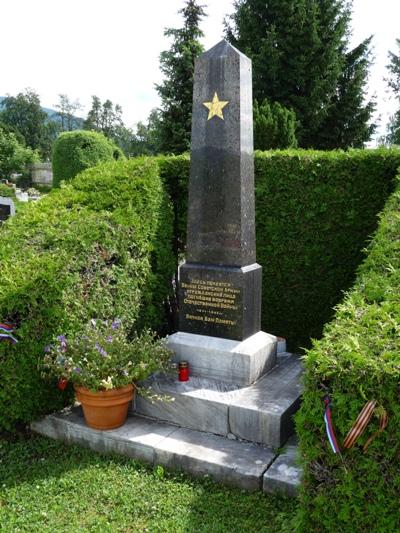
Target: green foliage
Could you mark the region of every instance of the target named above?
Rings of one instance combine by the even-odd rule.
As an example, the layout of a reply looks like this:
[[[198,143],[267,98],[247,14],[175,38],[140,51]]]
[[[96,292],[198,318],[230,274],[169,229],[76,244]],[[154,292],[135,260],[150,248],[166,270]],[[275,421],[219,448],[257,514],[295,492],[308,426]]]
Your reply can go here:
[[[396,39],[396,43],[398,48],[398,54],[389,51],[389,56],[390,62],[387,66],[389,73],[389,78],[387,79],[388,85],[393,92],[400,105],[400,39]],[[387,135],[386,140],[388,144],[395,145],[400,145],[400,106],[399,108],[390,119],[387,130]]]
[[[4,197],[15,198],[15,193],[14,189],[10,186],[9,186],[4,183],[0,183],[0,197]]]
[[[2,227],[0,253],[0,319],[16,325],[19,342],[16,346],[1,343],[0,349],[0,428],[10,429],[17,421],[27,422],[41,414],[60,407],[68,400],[52,385],[42,381],[38,368],[46,347],[58,331],[74,336],[90,318],[109,319],[117,315],[123,321],[128,331],[140,331],[145,328],[163,329],[166,321],[163,303],[168,299],[175,263],[170,245],[172,234],[170,209],[165,196],[155,163],[145,159],[108,163],[86,170],[64,188],[54,190],[39,202],[30,204]]]
[[[353,51],[348,50],[351,16],[350,3],[342,0],[237,0],[234,3],[234,13],[227,19],[226,36],[229,41],[252,59],[254,76],[253,87],[255,99],[261,102],[266,98],[294,111],[299,122],[297,136],[300,146],[318,148],[329,146],[340,147],[357,146],[369,130],[368,125],[373,109],[373,103],[364,104],[363,99],[368,73],[368,40]],[[328,117],[331,124],[334,120],[337,112],[338,117],[333,129],[325,134],[325,141],[320,140],[319,134],[324,131],[324,122]],[[351,122],[350,133],[344,139],[340,125]],[[351,115],[346,117],[347,109],[354,111]]]
[[[7,132],[0,127],[0,178],[5,179],[9,179],[12,173],[26,173],[28,164],[39,161],[38,154],[30,148],[28,148],[19,143],[16,136],[13,132]]]
[[[372,36],[361,43],[355,48],[344,55],[344,68],[338,80],[336,93],[332,96],[327,113],[315,135],[313,145],[321,149],[348,148],[362,148],[366,142],[370,140],[376,129],[376,125],[369,122],[376,108],[375,100],[364,103],[365,97],[364,90],[370,65],[370,47]]]
[[[59,101],[56,105],[57,112],[53,118],[58,119],[59,123],[59,131],[72,131],[78,129],[83,120],[76,117],[76,113],[80,111],[82,107],[78,100],[73,101],[65,94],[59,94]]]
[[[92,96],[92,107],[88,114],[87,118],[84,122],[84,130],[91,130],[100,132],[110,139],[116,139],[118,129],[123,126],[122,115],[122,107],[118,104],[113,105],[113,102],[108,99],[102,103],[100,99],[96,96]]]
[[[38,150],[43,159],[51,156],[51,147],[56,133],[54,124],[49,123],[47,119],[47,115],[41,108],[39,96],[34,91],[27,89],[24,93],[20,93],[16,96],[9,96],[3,100],[2,105],[3,110],[0,114],[0,121],[9,126],[16,129],[23,138],[26,145],[33,150]]]
[[[97,532],[118,533],[138,532],[165,533],[231,533],[236,532],[291,533],[290,523],[296,512],[296,503],[291,499],[270,495],[266,496],[259,491],[251,493],[241,490],[222,486],[207,479],[194,480],[180,473],[171,473],[159,466],[154,468],[143,465],[126,457],[98,454],[82,447],[68,445],[40,437],[32,436],[28,439],[11,442],[0,441],[0,523],[5,532],[23,531],[47,533]]]
[[[398,54],[393,52],[389,51],[389,57],[390,61],[386,68],[390,71],[389,72],[388,84],[396,96],[400,98],[400,39],[396,39],[396,45],[398,49]]]
[[[157,109],[152,109],[146,123],[140,122],[136,125],[136,132],[131,136],[128,150],[129,156],[134,157],[140,155],[155,155],[161,153],[161,145],[160,134],[161,122],[160,111]]]
[[[400,146],[400,107],[394,115],[390,118],[388,126],[388,134],[385,140],[390,145],[395,145]]]
[[[332,317],[333,307],[342,299],[342,292],[353,284],[356,269],[363,257],[363,249],[376,227],[376,217],[393,189],[393,179],[400,164],[400,151],[382,149],[339,152],[292,151],[264,153],[256,152],[255,158],[257,259],[263,268],[262,307],[262,329],[287,338],[291,349],[309,345],[310,337],[319,338],[323,325]],[[189,170],[189,159],[185,156],[159,158],[160,172],[173,201],[175,223],[175,253],[183,254],[186,240],[187,189]]]
[[[260,105],[256,100],[253,107],[254,133],[254,148],[259,150],[280,149],[297,147],[297,142],[295,133],[296,127],[296,116],[294,111],[285,108],[277,102],[270,104],[266,98]]]
[[[62,180],[69,180],[76,176],[78,173],[99,163],[107,161],[117,160],[123,157],[121,150],[115,144],[100,133],[92,131],[75,131],[71,132],[65,132],[60,135],[54,144],[52,164],[53,168],[53,186],[57,188]]]
[[[184,8],[178,12],[183,14],[184,22],[183,28],[177,29],[168,29],[164,31],[165,36],[174,38],[170,50],[162,52],[160,58],[160,69],[165,78],[161,85],[155,85],[162,102],[160,116],[160,151],[164,153],[182,153],[188,150],[190,146],[193,84],[194,60],[204,50],[198,39],[204,36],[198,25],[205,14],[203,7],[199,5],[196,0],[186,0]]]
[[[334,320],[325,327],[323,338],[314,344],[305,359],[305,390],[301,409],[297,416],[297,429],[299,434],[305,474],[300,525],[302,531],[330,531],[383,533],[398,531],[400,522],[398,499],[400,488],[399,456],[400,452],[400,406],[399,402],[400,358],[400,176],[397,188],[388,201],[381,216],[378,229],[367,250],[368,255],[358,270],[356,282],[337,309]],[[389,417],[388,427],[379,434],[364,453],[362,447],[366,441],[379,427],[379,416],[374,416],[363,435],[351,450],[343,450],[341,458],[331,452],[324,428],[322,399],[328,391],[333,401],[333,422],[340,446],[367,400],[376,400],[380,408],[385,409]]]
[[[92,318],[82,331],[70,338],[60,335],[54,337],[52,343],[44,348],[45,353],[43,362],[44,372],[44,377],[51,376],[59,379],[64,378],[75,385],[84,387],[93,391],[106,390],[124,387],[143,380],[156,371],[163,370],[168,370],[171,353],[164,345],[162,340],[155,340],[154,335],[148,330],[129,338],[122,323],[119,319],[109,320],[100,320]]]

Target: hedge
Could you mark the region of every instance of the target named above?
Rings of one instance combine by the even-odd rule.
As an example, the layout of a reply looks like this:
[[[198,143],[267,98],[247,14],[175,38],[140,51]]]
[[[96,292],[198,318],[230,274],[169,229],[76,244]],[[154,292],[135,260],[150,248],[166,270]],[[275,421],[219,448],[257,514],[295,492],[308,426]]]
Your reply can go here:
[[[111,141],[101,133],[93,131],[77,130],[79,131],[62,132],[56,140],[53,147],[52,163],[53,173],[53,186],[58,187],[62,180],[69,180],[76,176],[79,172],[103,162],[124,159],[122,151]]]
[[[368,248],[368,255],[360,267],[355,284],[337,308],[334,320],[325,327],[322,339],[315,342],[305,358],[305,388],[302,406],[296,418],[305,475],[301,498],[300,531],[378,532],[383,533],[400,531],[400,509],[399,505],[400,483],[400,233],[400,175],[397,188],[388,201],[381,217],[378,229]],[[332,420],[340,446],[365,403],[370,400],[376,400],[378,409],[362,436],[353,448],[342,450],[342,456],[332,454],[324,428],[322,398],[328,393],[332,401]],[[388,425],[364,452],[362,447],[366,441],[379,427],[379,411],[383,408],[388,414]]]
[[[168,298],[175,265],[171,244],[172,234],[171,210],[160,180],[156,163],[148,158],[104,164],[86,171],[65,187],[55,190],[38,202],[27,205],[23,212],[4,223],[0,232],[0,320],[14,324],[17,330],[18,345],[0,344],[0,430],[10,430],[17,422],[26,423],[42,414],[61,407],[70,397],[59,392],[55,386],[42,381],[38,367],[45,346],[56,333],[75,334],[90,317],[109,318],[119,316],[130,330],[139,330],[144,327],[165,328],[165,313],[163,302]]]
[[[288,338],[289,349],[310,346],[310,337],[319,338],[324,324],[332,318],[334,306],[341,300],[343,292],[354,283],[356,269],[363,257],[363,250],[376,227],[378,214],[393,189],[396,170],[400,163],[400,150],[380,150],[357,150],[345,152],[289,151],[255,152],[257,261],[263,266],[262,327],[265,331]],[[187,188],[190,162],[187,156],[158,158],[161,174],[173,202],[175,217],[175,252],[183,255],[186,237]]]

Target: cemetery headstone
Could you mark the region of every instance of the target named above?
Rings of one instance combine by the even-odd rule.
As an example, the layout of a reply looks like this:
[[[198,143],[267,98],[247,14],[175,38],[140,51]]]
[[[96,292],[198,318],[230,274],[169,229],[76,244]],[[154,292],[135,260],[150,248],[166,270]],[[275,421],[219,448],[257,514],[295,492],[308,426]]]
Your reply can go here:
[[[0,223],[5,221],[6,220],[10,217],[15,215],[15,205],[12,199],[8,197],[1,197],[0,195]]]
[[[196,373],[207,375],[217,357],[219,363],[226,359],[219,377],[230,380],[237,374],[242,374],[240,361],[226,376],[225,366],[233,366],[237,351],[245,349],[252,353],[257,363],[247,361],[244,366],[257,366],[257,371],[242,370],[248,374],[243,382],[249,382],[274,363],[276,339],[260,331],[261,315],[261,267],[256,263],[254,189],[252,88],[251,60],[226,42],[222,41],[197,59],[195,67],[192,122],[191,166],[189,188],[187,246],[186,263],[180,267],[179,302],[179,331],[170,341],[172,349],[182,354],[177,344],[194,343],[197,360],[190,362]],[[210,342],[218,352],[227,352],[226,357],[209,352]],[[233,379],[242,380],[239,375]]]

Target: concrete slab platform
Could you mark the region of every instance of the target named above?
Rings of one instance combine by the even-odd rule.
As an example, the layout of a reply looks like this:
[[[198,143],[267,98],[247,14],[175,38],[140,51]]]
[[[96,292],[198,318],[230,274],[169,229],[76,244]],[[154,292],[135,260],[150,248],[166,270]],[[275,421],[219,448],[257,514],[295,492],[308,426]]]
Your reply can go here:
[[[283,493],[289,496],[297,496],[301,482],[302,470],[298,463],[298,448],[296,438],[290,439],[287,445],[283,451],[274,461],[270,467],[265,473],[263,479],[263,491],[267,493]]]
[[[161,401],[151,402],[140,395],[136,395],[134,411],[139,414],[156,419],[170,422],[182,427],[203,431],[225,436],[230,432],[229,423],[229,406],[241,390],[240,386],[228,384],[224,382],[193,376],[186,382],[180,382],[175,378],[168,376],[156,376],[147,380],[143,385],[151,387],[154,392],[162,395],[166,395],[174,401]]]
[[[292,416],[299,406],[300,391],[301,363],[295,355],[277,359],[280,363],[257,382],[247,387],[242,387],[215,380],[192,376],[188,382],[181,382],[168,376],[157,376],[145,382],[156,392],[170,396],[174,401],[165,402],[161,401],[152,403],[141,396],[136,397],[135,409],[138,414],[175,424],[179,426],[224,436],[231,434],[243,439],[279,448],[294,431]]]
[[[300,406],[302,368],[300,359],[296,356],[292,355],[281,360],[279,365],[253,385],[242,390],[240,394],[236,396],[229,408],[229,424],[231,432],[241,438],[255,442],[266,443],[273,447],[281,447],[294,432],[293,416]]]
[[[74,409],[58,414],[49,415],[31,424],[31,429],[40,434],[55,439],[88,447],[95,451],[102,453],[114,452],[146,462],[154,463],[154,451],[160,441],[176,430],[176,427],[160,424],[138,417],[128,417],[126,424],[118,429],[105,431],[92,429],[87,426],[79,409]]]
[[[259,490],[261,486],[260,480],[263,474],[274,459],[275,455],[272,449],[251,443],[233,440],[210,434],[187,429],[179,429],[160,442],[155,451],[156,463],[162,464],[170,468],[182,470],[197,477],[206,474],[227,485],[239,487],[248,490]]]
[[[134,416],[128,417],[127,423],[120,428],[108,431],[95,430],[87,427],[82,416],[75,410],[59,414],[47,416],[31,425],[32,430],[43,435],[70,443],[80,444],[99,452],[114,452],[154,464],[161,464],[173,469],[182,470],[196,476],[208,475],[217,481],[249,490],[261,490],[264,473],[275,457],[273,450],[266,447],[246,442],[231,440],[218,436],[172,426]]]
[[[277,340],[275,336],[261,331],[244,340],[240,341],[182,332],[178,332],[170,336],[167,341],[167,345],[174,353],[174,361],[185,360],[189,362],[192,375],[207,378],[211,378],[242,386],[250,385],[274,366],[276,362]]]

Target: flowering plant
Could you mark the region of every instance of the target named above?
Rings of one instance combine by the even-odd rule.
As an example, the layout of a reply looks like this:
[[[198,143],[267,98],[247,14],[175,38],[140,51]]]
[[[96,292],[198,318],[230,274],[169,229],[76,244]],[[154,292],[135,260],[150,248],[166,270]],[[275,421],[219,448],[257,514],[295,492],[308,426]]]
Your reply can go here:
[[[129,341],[120,320],[108,321],[92,319],[86,326],[84,332],[78,336],[71,338],[61,335],[57,336],[52,344],[45,347],[44,366],[44,374],[49,374],[58,378],[70,381],[75,385],[84,387],[94,391],[123,387],[127,385],[144,379],[157,370],[167,370],[170,363],[171,353],[164,345],[162,341],[156,341],[153,334],[147,331]]]

